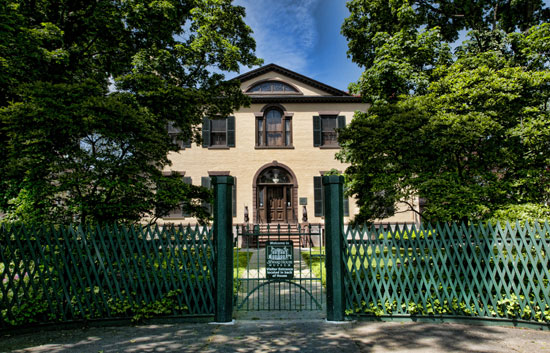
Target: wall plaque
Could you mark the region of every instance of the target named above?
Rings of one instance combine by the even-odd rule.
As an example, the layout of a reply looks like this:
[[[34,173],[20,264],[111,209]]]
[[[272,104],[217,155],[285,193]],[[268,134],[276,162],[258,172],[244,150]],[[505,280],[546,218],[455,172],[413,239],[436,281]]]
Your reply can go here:
[[[307,205],[307,197],[300,197],[299,200],[299,205]]]
[[[266,241],[266,274],[268,279],[292,279],[294,272],[294,266],[293,243],[292,241]]]

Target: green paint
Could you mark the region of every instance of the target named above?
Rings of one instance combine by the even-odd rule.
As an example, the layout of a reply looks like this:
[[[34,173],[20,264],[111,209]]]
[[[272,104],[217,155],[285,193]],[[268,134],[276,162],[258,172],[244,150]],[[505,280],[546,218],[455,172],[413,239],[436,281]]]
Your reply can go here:
[[[347,265],[345,274],[346,314],[358,316],[375,316],[450,317],[494,318],[544,323],[550,322],[550,276],[548,256],[550,249],[550,227],[548,223],[521,226],[519,222],[514,225],[507,224],[503,227],[487,225],[442,224],[418,228],[398,228],[386,231],[372,227],[350,228],[346,234],[349,244],[343,253]]]
[[[232,214],[232,186],[234,183],[233,177],[229,176],[219,176],[212,178],[214,189],[214,246],[216,259],[215,264],[215,279],[216,283],[215,308],[215,322],[232,322],[233,296],[233,257]]]
[[[77,227],[40,228],[2,225],[0,229],[0,314],[0,330],[35,324],[43,324],[96,319],[134,319],[162,316],[176,317],[214,314],[214,293],[212,243],[212,232],[209,228],[173,227],[128,227],[122,226],[100,227]]]
[[[345,309],[344,284],[343,236],[344,229],[343,224],[343,190],[344,176],[331,175],[322,177],[324,192],[325,208],[326,256],[326,264],[327,272],[326,276],[327,294],[327,321],[343,321]]]

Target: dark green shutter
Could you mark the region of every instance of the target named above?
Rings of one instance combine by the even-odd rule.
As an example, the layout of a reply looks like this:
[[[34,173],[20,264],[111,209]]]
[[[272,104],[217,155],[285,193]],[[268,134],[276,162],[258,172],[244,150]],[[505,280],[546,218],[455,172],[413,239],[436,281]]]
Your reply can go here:
[[[232,217],[236,217],[237,209],[236,211],[237,206],[236,197],[236,189],[237,179],[238,178],[234,177],[234,183],[232,187]]]
[[[201,186],[206,188],[211,189],[211,178],[209,177],[201,177]],[[209,214],[212,214],[212,206],[210,203],[203,201],[202,206],[202,207],[206,209]]]
[[[185,208],[186,204],[184,203],[182,206],[182,213],[183,217],[190,217],[191,215],[192,214],[185,210]],[[183,177],[182,179],[185,184],[187,184],[191,185],[192,183],[192,178],[190,177]]]
[[[210,145],[210,120],[207,118],[205,117],[203,118],[202,131],[203,147],[209,147]]]
[[[313,116],[313,147],[317,147],[321,145],[321,118],[318,116]]]
[[[347,188],[348,187],[344,186],[343,199],[343,205],[344,211],[343,209],[344,215],[344,216],[349,217],[349,199],[347,195],[346,196]]]
[[[322,178],[319,176],[314,176],[314,215],[317,217],[322,217],[323,215],[323,197]]]
[[[230,115],[227,119],[227,146],[230,147],[235,147],[235,117]]]
[[[340,128],[344,128],[346,124],[345,120],[345,116],[338,116],[337,124],[337,128],[342,129]]]

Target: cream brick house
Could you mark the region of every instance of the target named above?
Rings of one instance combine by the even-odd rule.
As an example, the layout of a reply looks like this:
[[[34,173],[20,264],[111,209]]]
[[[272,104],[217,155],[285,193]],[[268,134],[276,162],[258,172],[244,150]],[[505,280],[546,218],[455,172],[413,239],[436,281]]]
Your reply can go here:
[[[226,119],[218,120],[204,119],[202,128],[203,146],[181,144],[182,149],[169,155],[172,164],[165,172],[176,171],[183,175],[186,182],[206,186],[210,186],[210,177],[218,175],[231,175],[237,180],[233,193],[233,223],[245,223],[247,213],[249,223],[302,223],[306,213],[309,223],[321,223],[323,211],[321,176],[332,169],[344,171],[347,166],[335,159],[335,154],[339,149],[335,129],[343,126],[352,119],[355,111],[365,111],[368,107],[360,98],[274,64],[270,64],[238,76],[243,92],[251,96],[251,107],[241,109]],[[386,223],[418,223],[414,212],[402,212],[391,218],[381,220]],[[174,223],[194,223],[194,219],[175,210],[162,221]],[[353,200],[344,199],[345,223],[358,211]]]

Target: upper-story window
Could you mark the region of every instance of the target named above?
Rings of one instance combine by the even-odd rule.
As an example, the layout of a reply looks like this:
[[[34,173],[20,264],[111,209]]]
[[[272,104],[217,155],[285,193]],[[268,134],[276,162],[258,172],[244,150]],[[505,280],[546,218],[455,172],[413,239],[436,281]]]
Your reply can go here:
[[[203,118],[202,134],[203,142],[203,147],[219,148],[230,147],[235,147],[235,119],[234,115],[229,117],[220,119],[213,119]]]
[[[290,114],[285,116],[284,112],[277,108],[267,108],[262,116],[258,116],[256,121],[257,147],[288,147],[292,146],[292,122]]]
[[[175,125],[173,121],[169,121],[166,127],[169,136],[172,143],[178,146],[179,149],[191,148],[191,141],[190,139],[182,140],[180,138],[181,131],[179,128],[175,127]]]
[[[265,81],[252,86],[252,87],[247,90],[247,93],[263,93],[261,94],[270,93],[274,93],[278,94],[283,93],[300,93],[297,89],[286,83],[279,81]]]
[[[337,129],[345,127],[345,116],[329,115],[322,115],[318,116],[313,116],[313,131],[314,135],[313,138],[315,147],[339,147],[337,138],[338,136]]]

